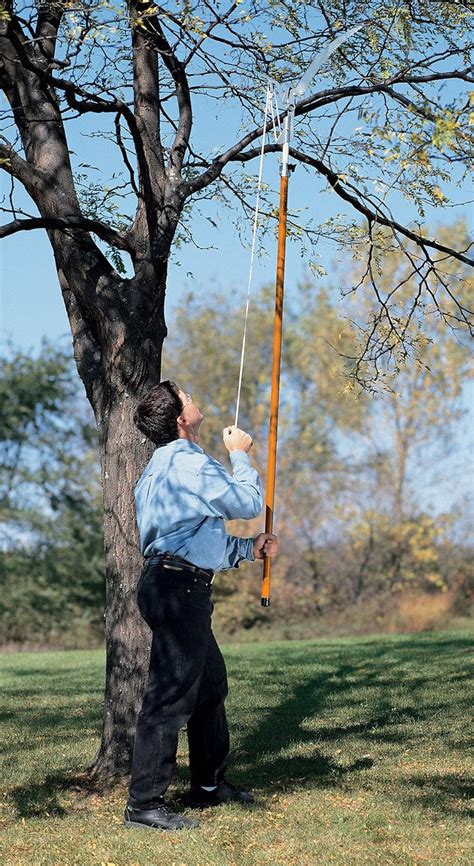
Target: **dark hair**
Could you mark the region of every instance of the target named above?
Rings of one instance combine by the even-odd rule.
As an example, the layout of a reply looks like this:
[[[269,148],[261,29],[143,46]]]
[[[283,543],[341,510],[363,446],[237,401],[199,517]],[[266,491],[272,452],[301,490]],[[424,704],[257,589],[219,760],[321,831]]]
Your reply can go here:
[[[158,446],[162,446],[179,438],[178,433],[177,420],[183,409],[182,403],[179,394],[179,390],[175,383],[167,380],[152,388],[138,404],[133,419],[135,424],[141,432]]]

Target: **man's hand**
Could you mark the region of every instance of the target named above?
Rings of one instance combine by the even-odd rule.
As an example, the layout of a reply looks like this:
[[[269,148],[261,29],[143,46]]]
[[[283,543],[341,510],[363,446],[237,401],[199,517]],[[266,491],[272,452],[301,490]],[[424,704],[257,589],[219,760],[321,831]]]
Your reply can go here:
[[[248,452],[252,446],[253,443],[250,435],[245,432],[234,425],[224,428],[223,437],[224,444],[229,453],[233,451],[241,451]]]
[[[266,556],[271,557],[275,555],[278,551],[279,545],[279,539],[274,535],[270,533],[261,533],[253,540],[253,551],[255,559],[264,559]]]

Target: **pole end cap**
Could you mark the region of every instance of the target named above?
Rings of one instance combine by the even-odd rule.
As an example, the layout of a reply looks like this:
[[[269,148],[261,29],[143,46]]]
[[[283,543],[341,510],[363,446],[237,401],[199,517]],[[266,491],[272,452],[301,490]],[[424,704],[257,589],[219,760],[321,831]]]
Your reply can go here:
[[[261,600],[261,605],[264,607],[269,607],[270,605],[270,598],[264,597],[262,597]]]

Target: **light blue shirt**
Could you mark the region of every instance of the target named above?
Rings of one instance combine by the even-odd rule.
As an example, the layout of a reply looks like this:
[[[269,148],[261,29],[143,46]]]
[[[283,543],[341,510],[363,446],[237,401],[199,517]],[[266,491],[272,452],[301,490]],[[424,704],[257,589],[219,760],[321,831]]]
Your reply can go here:
[[[241,559],[253,560],[253,539],[230,536],[226,533],[224,519],[250,519],[258,516],[263,505],[258,475],[244,451],[234,451],[229,454],[233,470],[232,477],[219,462],[206,454],[200,446],[186,439],[178,439],[166,445],[157,448],[135,488],[136,513],[142,553],[146,557],[165,552],[182,557],[200,567],[216,571],[239,566]]]

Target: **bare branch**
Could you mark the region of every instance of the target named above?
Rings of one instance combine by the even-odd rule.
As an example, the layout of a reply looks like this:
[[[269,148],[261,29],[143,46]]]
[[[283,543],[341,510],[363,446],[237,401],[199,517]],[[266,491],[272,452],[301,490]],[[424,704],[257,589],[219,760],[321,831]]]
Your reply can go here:
[[[192,111],[189,87],[184,64],[180,62],[165,36],[159,20],[157,14],[150,14],[150,8],[165,13],[158,5],[151,6],[147,0],[131,0],[131,7],[135,13],[134,17],[140,19],[140,23],[132,22],[134,33],[142,34],[146,41],[157,50],[172,78],[175,86],[179,112],[179,122],[175,138],[170,151],[170,168],[172,173],[176,175],[180,172],[188,144],[192,126]]]
[[[128,170],[130,179],[130,183],[137,197],[141,194],[137,186],[134,172],[123,140],[120,123],[120,114],[116,114],[115,120],[116,140],[122,156],[124,163]]]
[[[349,97],[369,95],[375,93],[386,93],[418,114],[433,121],[436,119],[435,114],[428,112],[426,108],[418,106],[406,97],[393,89],[393,85],[456,79],[474,82],[474,77],[470,69],[420,76],[398,74],[390,79],[367,86],[361,85],[350,85],[342,87],[328,89],[301,100],[295,105],[295,115],[305,115],[316,109]],[[238,159],[238,154],[264,133],[262,126],[251,131],[226,151],[215,158],[207,170],[197,178],[185,185],[186,196],[191,195],[214,181],[220,174],[228,162]],[[280,124],[288,112],[282,111],[278,118]],[[273,126],[270,120],[266,125],[265,132],[269,132]]]
[[[403,84],[428,83],[432,81],[460,79],[470,83],[474,83],[474,77],[470,69],[452,71],[448,73],[436,73],[424,76],[403,76],[399,75],[370,85],[351,85],[335,88],[331,88],[306,98],[297,103],[295,110],[295,115],[302,115],[336,101],[353,96],[363,96],[375,93],[386,93],[402,102],[404,97],[393,89],[394,85]],[[433,120],[435,115],[424,114],[423,109],[408,100],[411,108]]]
[[[360,191],[355,189],[356,195],[349,192],[343,185],[338,174],[332,170],[321,161],[291,147],[289,152],[293,158],[304,164],[310,165],[326,178],[335,192],[345,201],[349,203],[370,222],[386,226],[398,232],[419,245],[428,247],[451,256],[468,265],[474,266],[474,259],[471,259],[463,253],[448,247],[433,239],[426,238],[388,217],[375,205],[373,210],[362,202],[366,196]],[[233,161],[245,162],[254,158],[260,154],[260,147],[242,153],[238,153],[232,157]],[[271,144],[265,146],[265,152],[281,152],[281,144]]]
[[[184,63],[184,67],[188,66],[191,60],[206,39],[210,37],[214,29],[219,25],[224,23],[232,14],[238,6],[238,2],[233,2],[227,10],[220,15],[216,12],[216,18],[208,27],[202,36],[198,39],[196,43],[190,51]]]
[[[64,232],[77,231],[92,232],[105,242],[118,249],[132,253],[132,247],[125,237],[100,221],[74,215],[67,218],[43,217],[24,219],[16,219],[7,224],[0,227],[0,238],[8,237],[22,231],[30,231],[36,229],[56,230]]]
[[[59,0],[55,2],[43,3],[39,6],[36,30],[36,42],[45,58],[50,61],[54,56],[58,31],[65,10],[63,3]]]
[[[14,147],[8,142],[5,144],[0,144],[0,167],[6,172],[21,182],[29,193],[33,196],[34,192],[45,183],[46,179],[41,172],[22,158],[13,148]]]
[[[127,104],[120,99],[114,98],[107,98],[87,90],[68,80],[57,75],[53,75],[39,64],[34,62],[16,32],[11,38],[11,43],[18,55],[17,64],[19,59],[24,69],[35,75],[43,86],[43,90],[47,92],[47,88],[53,88],[63,92],[69,106],[81,114],[88,112],[101,113],[105,112],[118,114],[123,116],[129,128],[134,144],[141,177],[146,194],[153,201],[153,190],[150,177],[150,171],[144,148],[142,137],[133,113]],[[16,91],[12,91],[12,100],[16,95]],[[29,131],[32,124],[27,124]],[[48,93],[48,102],[51,97]],[[32,91],[31,86],[28,91]]]
[[[150,47],[150,41],[135,20],[139,14],[138,6],[131,2],[130,6],[136,10],[131,22],[133,55],[133,72],[134,112],[137,128],[140,133],[143,144],[143,149],[149,175],[155,178],[159,186],[163,185],[164,175],[164,163],[160,132],[160,95],[157,60],[155,50]],[[141,170],[140,175],[140,182],[146,185],[147,178]]]

